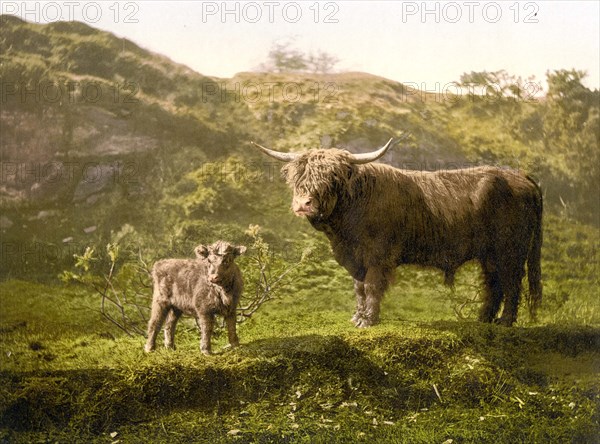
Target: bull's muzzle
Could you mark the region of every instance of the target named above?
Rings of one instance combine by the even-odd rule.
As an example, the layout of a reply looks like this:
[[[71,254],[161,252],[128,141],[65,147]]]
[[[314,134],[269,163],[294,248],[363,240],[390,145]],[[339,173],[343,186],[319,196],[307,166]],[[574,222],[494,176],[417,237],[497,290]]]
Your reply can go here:
[[[292,209],[294,213],[298,216],[309,216],[315,214],[315,210],[312,199],[308,196],[298,196],[293,198],[292,205]]]

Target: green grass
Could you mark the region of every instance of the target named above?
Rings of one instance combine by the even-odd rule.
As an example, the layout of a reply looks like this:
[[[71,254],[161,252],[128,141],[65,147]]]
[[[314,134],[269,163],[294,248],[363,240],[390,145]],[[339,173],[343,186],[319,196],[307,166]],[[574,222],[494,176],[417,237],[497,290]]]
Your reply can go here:
[[[128,337],[100,316],[98,296],[81,287],[43,284],[12,280],[0,282],[0,442],[197,442],[416,443],[447,442],[598,442],[600,411],[600,321],[598,299],[598,230],[548,215],[543,254],[544,305],[535,324],[522,309],[518,323],[512,329],[475,322],[480,271],[474,263],[463,268],[457,276],[455,289],[444,288],[439,272],[402,266],[383,304],[381,324],[366,330],[356,330],[349,321],[354,303],[351,280],[330,257],[306,265],[299,280],[291,284],[281,298],[267,304],[239,328],[242,347],[227,351],[225,334],[220,330],[212,341],[216,356],[206,357],[199,353],[199,335],[192,319],[184,318],[177,329],[177,351],[160,349],[148,355],[143,352],[144,337]],[[459,321],[454,312],[465,303],[463,318]]]
[[[292,303],[286,300],[273,303],[239,328],[243,346],[234,351],[222,351],[225,340],[222,334],[214,343],[217,356],[205,357],[198,352],[198,334],[187,320],[177,334],[177,351],[160,350],[148,356],[142,352],[143,337],[127,338],[102,322],[99,314],[81,307],[94,307],[95,296],[76,289],[9,281],[0,284],[2,312],[0,336],[2,387],[0,391],[0,437],[9,442],[55,441],[62,442],[106,442],[110,439],[122,442],[375,442],[481,442],[494,438],[495,442],[594,442],[598,434],[598,383],[600,330],[596,327],[556,325],[509,329],[466,321],[420,321],[385,318],[382,324],[367,330],[355,330],[348,321],[349,313],[332,302],[329,309],[307,310],[307,294]],[[338,294],[330,299],[348,297]]]

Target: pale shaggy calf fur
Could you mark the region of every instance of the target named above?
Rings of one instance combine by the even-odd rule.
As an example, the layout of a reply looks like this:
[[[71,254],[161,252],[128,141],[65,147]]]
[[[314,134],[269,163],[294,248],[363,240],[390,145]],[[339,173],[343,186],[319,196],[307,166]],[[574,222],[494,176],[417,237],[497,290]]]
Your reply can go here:
[[[211,337],[216,313],[223,316],[227,326],[229,343],[233,347],[238,346],[239,342],[236,330],[236,308],[242,292],[243,284],[241,272],[234,262],[234,258],[245,252],[246,247],[232,245],[224,241],[217,241],[213,245],[196,247],[195,252],[197,257],[193,259],[167,259],[156,262],[152,270],[153,290],[152,312],[148,325],[148,335],[145,347],[146,353],[154,350],[157,335],[164,321],[165,347],[175,349],[174,339],[176,324],[182,314],[193,315],[201,329],[200,349],[203,354],[211,354]]]

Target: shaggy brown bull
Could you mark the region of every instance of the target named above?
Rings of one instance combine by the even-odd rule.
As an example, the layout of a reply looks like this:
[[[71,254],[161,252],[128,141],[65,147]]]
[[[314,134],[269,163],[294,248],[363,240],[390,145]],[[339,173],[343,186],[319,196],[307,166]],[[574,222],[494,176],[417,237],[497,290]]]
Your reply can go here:
[[[239,345],[236,329],[236,310],[242,291],[243,284],[241,272],[233,260],[247,249],[243,246],[235,246],[223,241],[218,241],[209,247],[201,245],[195,248],[196,259],[167,259],[156,262],[152,269],[153,289],[152,313],[148,324],[148,335],[145,347],[146,353],[154,350],[157,335],[164,321],[164,343],[167,348],[175,348],[174,339],[176,323],[183,313],[194,316],[201,330],[201,339],[200,348],[202,353],[211,354],[211,336],[216,313],[225,317],[229,342],[232,347]]]
[[[393,142],[391,138],[386,145],[373,153],[354,154],[338,149],[316,149],[301,154],[277,152],[256,144],[265,154],[287,163],[281,170],[293,192],[292,210],[299,216],[305,216],[314,228],[325,233],[331,244],[335,258],[354,278],[357,307],[352,320],[357,327],[368,327],[378,322],[381,300],[391,281],[394,269],[401,264],[415,264],[442,269],[446,283],[451,284],[458,267],[470,260],[477,260],[481,263],[486,291],[479,318],[484,322],[494,321],[510,326],[516,321],[522,280],[527,262],[529,289],[529,309],[533,317],[542,297],[540,259],[542,236],[542,194],[532,179],[518,171],[493,167],[482,167],[431,172],[405,170],[378,163],[369,163],[384,155]],[[501,317],[496,320],[502,301],[504,305]]]

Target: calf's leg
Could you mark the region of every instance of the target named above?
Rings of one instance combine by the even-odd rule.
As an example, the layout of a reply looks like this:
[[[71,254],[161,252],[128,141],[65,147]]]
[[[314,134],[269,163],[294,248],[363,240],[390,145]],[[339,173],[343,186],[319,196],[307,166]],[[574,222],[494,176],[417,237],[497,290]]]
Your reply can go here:
[[[148,324],[147,336],[147,340],[144,349],[147,352],[152,352],[155,348],[155,344],[157,335],[163,323],[168,312],[169,308],[168,304],[153,300],[151,314]]]
[[[233,347],[239,346],[239,339],[237,335],[236,326],[236,316],[234,311],[234,313],[226,316],[225,319],[226,325],[227,327],[229,344]]]
[[[168,313],[166,317],[164,331],[164,344],[166,348],[175,349],[175,344],[174,339],[175,335],[176,325],[182,313],[181,311],[175,308],[171,308]]]
[[[203,354],[207,355],[211,355],[211,337],[213,329],[214,320],[214,316],[209,314],[202,313],[197,315],[197,322],[200,327],[201,331],[200,349]]]

